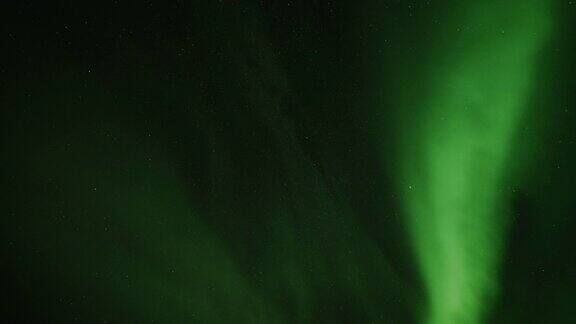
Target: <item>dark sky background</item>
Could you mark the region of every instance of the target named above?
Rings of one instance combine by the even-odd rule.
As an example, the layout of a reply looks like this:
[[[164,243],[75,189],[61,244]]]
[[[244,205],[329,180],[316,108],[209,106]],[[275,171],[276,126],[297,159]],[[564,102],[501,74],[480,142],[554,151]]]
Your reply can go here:
[[[4,1],[0,7],[0,46],[3,58],[0,67],[0,105],[2,204],[1,215],[4,306],[2,317],[14,323],[421,323],[427,298],[407,233],[394,180],[398,171],[392,161],[396,151],[394,86],[404,70],[417,85],[428,48],[434,44],[433,27],[454,4],[450,1],[120,1],[92,3],[65,1]],[[574,323],[576,299],[576,202],[574,198],[576,117],[574,4],[558,0],[553,37],[538,62],[537,89],[531,99],[537,107],[523,143],[532,153],[513,195],[498,298],[484,322],[489,323]]]

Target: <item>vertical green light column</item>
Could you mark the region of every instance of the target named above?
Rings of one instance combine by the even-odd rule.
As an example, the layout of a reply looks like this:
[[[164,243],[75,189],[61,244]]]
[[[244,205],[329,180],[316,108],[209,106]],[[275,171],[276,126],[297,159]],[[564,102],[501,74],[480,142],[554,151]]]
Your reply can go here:
[[[550,8],[547,0],[490,1],[455,1],[449,17],[434,32],[428,60],[424,62],[423,93],[409,93],[409,83],[401,83],[406,97],[398,103],[402,128],[400,144],[401,150],[400,162],[402,170],[398,175],[398,184],[401,188],[408,226],[428,298],[427,309],[424,322],[429,324],[480,323],[498,291],[498,269],[505,236],[505,178],[515,133],[525,112],[531,91],[536,85],[534,74],[538,55],[544,47],[550,28]]]

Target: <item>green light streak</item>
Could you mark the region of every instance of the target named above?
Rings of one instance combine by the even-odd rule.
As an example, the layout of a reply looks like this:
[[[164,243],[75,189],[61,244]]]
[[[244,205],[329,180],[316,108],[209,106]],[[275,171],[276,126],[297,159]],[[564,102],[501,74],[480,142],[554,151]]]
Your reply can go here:
[[[416,104],[421,110],[416,114],[410,114],[409,99],[401,106],[403,125],[401,165],[403,170],[399,175],[399,184],[402,188],[404,205],[409,216],[408,226],[428,297],[428,304],[424,322],[431,324],[462,323],[477,323],[482,321],[498,291],[498,265],[502,249],[505,224],[505,185],[506,167],[511,150],[514,145],[514,135],[527,104],[533,83],[533,73],[538,53],[543,47],[549,32],[549,8],[545,1],[512,1],[508,2],[482,1],[455,5],[455,15],[434,38],[439,45],[434,49],[424,81],[426,93]]]

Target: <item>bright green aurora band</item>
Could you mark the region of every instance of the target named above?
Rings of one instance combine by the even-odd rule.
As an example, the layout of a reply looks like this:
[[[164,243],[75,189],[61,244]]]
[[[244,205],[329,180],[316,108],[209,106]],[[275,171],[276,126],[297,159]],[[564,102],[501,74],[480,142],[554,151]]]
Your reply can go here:
[[[547,1],[522,1],[495,1],[463,2],[453,6],[453,15],[434,37],[438,47],[433,50],[424,83],[427,87],[424,98],[416,103],[421,111],[415,119],[406,113],[411,107],[401,107],[404,132],[400,145],[403,151],[400,162],[403,166],[398,183],[402,187],[404,204],[409,219],[407,223],[428,296],[428,304],[424,322],[430,324],[461,323],[480,323],[498,291],[498,270],[504,242],[506,217],[504,192],[506,167],[514,142],[515,133],[526,110],[530,92],[535,83],[534,74],[538,55],[545,45],[550,27],[550,9]]]

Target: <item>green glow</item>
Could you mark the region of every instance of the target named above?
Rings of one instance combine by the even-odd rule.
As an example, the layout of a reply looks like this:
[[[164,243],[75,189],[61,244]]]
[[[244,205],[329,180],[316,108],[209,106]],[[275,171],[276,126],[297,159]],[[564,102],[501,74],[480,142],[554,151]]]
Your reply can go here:
[[[454,14],[434,37],[438,45],[432,52],[424,82],[426,88],[422,100],[415,103],[413,98],[405,99],[402,111],[403,128],[401,161],[403,168],[398,182],[402,187],[404,204],[409,217],[408,225],[428,296],[428,306],[425,322],[431,324],[482,322],[484,316],[497,292],[499,259],[503,245],[505,222],[506,167],[514,141],[514,134],[526,109],[531,89],[534,84],[533,73],[539,52],[544,46],[549,30],[549,9],[545,1],[483,1],[454,5]],[[411,105],[418,105],[418,114],[410,114]],[[410,84],[404,84],[405,95],[414,96],[405,90]]]

